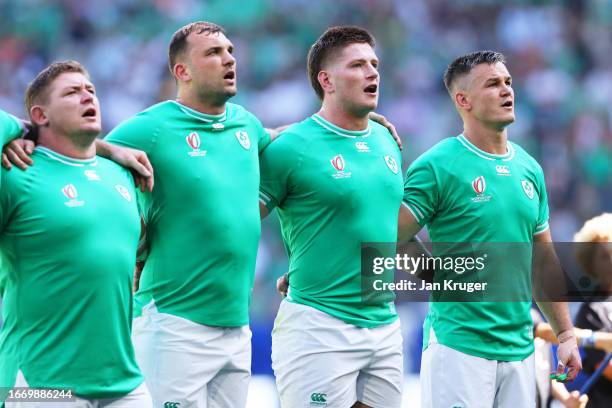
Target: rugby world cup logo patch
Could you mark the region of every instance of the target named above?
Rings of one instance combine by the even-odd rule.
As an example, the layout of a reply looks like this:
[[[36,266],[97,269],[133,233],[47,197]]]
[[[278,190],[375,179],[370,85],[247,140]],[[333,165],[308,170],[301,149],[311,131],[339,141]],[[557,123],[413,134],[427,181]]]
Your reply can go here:
[[[479,176],[471,182],[471,186],[473,190],[476,194],[476,196],[471,198],[471,201],[476,202],[487,202],[491,200],[491,195],[484,195],[486,188],[486,182],[484,176]]]
[[[245,131],[236,131],[235,135],[237,139],[240,144],[244,149],[249,150],[251,145],[250,139],[247,132]]]
[[[68,184],[61,189],[63,195],[69,200],[63,203],[69,207],[76,207],[84,205],[85,202],[77,200],[78,194],[76,187],[72,184]]]
[[[345,162],[343,156],[341,155],[336,155],[335,157],[331,159],[331,163],[334,168],[338,171],[343,171],[345,166]]]
[[[332,175],[334,178],[338,179],[347,178],[351,177],[351,172],[345,172],[344,169],[345,169],[346,163],[342,155],[338,154],[331,159],[330,162],[332,166],[336,171],[336,173]]]
[[[535,191],[533,185],[530,181],[526,180],[522,180],[521,183],[523,190],[527,196],[530,200],[534,198]]]
[[[386,155],[384,158],[385,162],[390,170],[395,174],[398,174],[399,170],[399,167],[397,163],[393,157]]]
[[[486,182],[483,176],[478,177],[472,181],[472,187],[477,194],[482,195],[484,192],[486,188]]]
[[[198,133],[194,131],[189,134],[186,138],[187,145],[193,150],[188,152],[188,155],[192,157],[205,156],[207,152],[206,150],[200,150],[201,141]]]

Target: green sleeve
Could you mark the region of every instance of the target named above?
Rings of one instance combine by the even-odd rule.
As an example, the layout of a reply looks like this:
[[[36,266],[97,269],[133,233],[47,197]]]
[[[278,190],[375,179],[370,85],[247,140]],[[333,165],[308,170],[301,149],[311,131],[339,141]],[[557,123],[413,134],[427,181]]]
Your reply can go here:
[[[439,201],[439,188],[435,172],[429,161],[424,156],[420,156],[409,168],[405,177],[403,204],[408,208],[421,226],[424,226],[430,222],[434,216],[438,207]]]
[[[270,212],[277,206],[281,206],[288,193],[288,188],[289,180],[296,164],[291,147],[287,142],[289,138],[285,137],[283,139],[276,141],[268,146],[260,156],[260,199],[266,206]]]
[[[0,110],[0,142],[2,146],[3,146],[12,140],[22,135],[24,130],[22,123],[19,119],[12,115],[4,111]]]
[[[107,135],[104,140],[114,144],[141,150],[150,155],[153,147],[161,131],[161,125],[149,115],[139,114],[120,124]]]
[[[271,142],[271,136],[263,126],[259,120],[255,118],[257,125],[256,125],[258,133],[257,135],[258,147],[258,152],[260,156],[262,153],[267,147]]]
[[[549,221],[549,211],[547,194],[544,175],[543,171],[538,164],[538,170],[536,174],[536,186],[539,198],[539,203],[538,218],[537,223],[534,234],[538,234],[545,231],[549,228],[548,219]]]

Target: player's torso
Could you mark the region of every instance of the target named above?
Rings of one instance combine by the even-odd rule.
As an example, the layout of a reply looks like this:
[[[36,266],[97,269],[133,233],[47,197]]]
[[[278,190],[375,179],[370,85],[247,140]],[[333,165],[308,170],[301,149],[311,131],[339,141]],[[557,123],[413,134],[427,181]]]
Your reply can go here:
[[[537,188],[536,173],[522,155],[514,149],[505,158],[482,157],[457,144],[454,154],[450,157],[444,171],[439,173],[440,193],[440,205],[436,215],[430,226],[430,233],[437,242],[531,242],[538,220],[541,198]]]
[[[155,171],[156,184],[150,199],[147,217],[147,225],[155,231],[163,231],[165,240],[172,234],[183,234],[188,228],[193,239],[198,240],[214,238],[220,244],[217,250],[223,250],[223,246],[237,241],[237,234],[242,234],[243,239],[259,236],[258,187],[259,183],[258,144],[259,132],[255,123],[245,115],[232,115],[229,111],[226,120],[204,121],[194,113],[174,112],[174,116],[165,120],[163,133],[159,135],[151,157]]]
[[[304,135],[300,157],[296,159],[296,170],[291,178],[290,192],[282,209],[296,217],[310,218],[315,222],[319,215],[325,218],[326,228],[336,228],[338,234],[348,234],[339,239],[359,241],[394,241],[396,237],[397,216],[403,192],[400,154],[391,136],[375,128],[362,135],[356,135],[327,130],[312,122],[304,132],[313,131]],[[340,235],[335,235],[332,240],[337,241]]]
[[[14,252],[25,260],[21,265],[25,271],[41,272],[57,266],[65,270],[75,269],[79,274],[72,279],[79,281],[86,272],[91,284],[98,278],[106,281],[109,268],[116,272],[112,266],[124,265],[123,273],[129,277],[140,230],[136,198],[131,178],[115,164],[99,158],[81,161],[69,159],[44,148],[38,148],[34,156],[37,165],[29,170],[34,174],[15,198],[20,203],[4,233],[13,246]]]

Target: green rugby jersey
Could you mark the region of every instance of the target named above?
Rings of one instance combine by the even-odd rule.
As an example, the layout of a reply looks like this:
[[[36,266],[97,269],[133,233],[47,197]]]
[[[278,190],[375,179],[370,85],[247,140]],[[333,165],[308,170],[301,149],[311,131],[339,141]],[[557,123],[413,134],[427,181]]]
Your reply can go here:
[[[422,226],[426,226],[433,243],[474,243],[474,249],[481,243],[501,243],[497,246],[487,245],[498,254],[481,273],[481,281],[500,281],[489,274],[506,274],[500,278],[508,283],[507,292],[516,291],[517,298],[531,299],[531,247],[527,244],[528,252],[515,253],[517,246],[503,243],[533,243],[533,236],[548,229],[548,205],[543,172],[538,163],[516,144],[508,142],[508,152],[504,155],[493,155],[478,149],[463,134],[442,141],[418,158],[408,169],[405,184],[404,203]],[[531,303],[527,301],[508,302],[432,302],[424,326],[424,347],[428,345],[430,327],[434,331],[438,342],[465,353],[489,359],[508,361],[524,359],[533,352],[532,323],[529,310]],[[437,282],[456,276],[450,271],[437,273],[435,278]]]
[[[132,313],[132,281],[140,227],[133,181],[128,171],[103,158],[78,160],[66,157],[43,147],[37,147],[32,157],[36,164],[25,171],[15,168],[9,171],[2,169],[2,188],[0,192],[0,253],[6,262],[1,274],[6,274],[3,310],[4,325],[0,331],[0,387],[12,387],[19,369],[30,387],[70,388],[77,395],[88,398],[118,397],[129,393],[142,383],[143,378],[136,363],[130,336]]]
[[[288,300],[316,308],[348,323],[362,327],[372,327],[393,322],[396,318],[393,291],[366,302],[362,288],[360,244],[368,242],[396,242],[398,214],[402,199],[401,156],[398,147],[386,128],[370,121],[365,131],[348,131],[335,126],[316,114],[282,132],[282,136],[265,150],[260,158],[261,174],[260,198],[271,212],[277,206],[283,238],[290,262],[289,277],[290,286]]]
[[[254,275],[260,230],[260,217],[258,203],[259,171],[258,154],[271,140],[262,125],[254,116],[239,105],[227,103],[225,113],[218,115],[206,115],[173,101],[166,101],[151,107],[118,126],[105,138],[109,142],[142,150],[147,153],[155,171],[154,192],[142,194],[141,205],[147,227],[149,251],[141,277],[139,290],[135,296],[135,315],[139,314],[142,307],[153,301],[158,310],[210,326],[234,327],[248,324],[248,312]]]

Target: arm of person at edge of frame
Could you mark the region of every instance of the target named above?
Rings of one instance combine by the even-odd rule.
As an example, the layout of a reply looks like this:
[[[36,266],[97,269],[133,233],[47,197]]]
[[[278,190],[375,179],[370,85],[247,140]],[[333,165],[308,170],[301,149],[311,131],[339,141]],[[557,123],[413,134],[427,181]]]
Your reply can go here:
[[[538,306],[551,326],[559,342],[557,350],[557,355],[558,363],[556,373],[562,375],[567,367],[567,381],[573,381],[582,368],[582,363],[578,348],[575,334],[568,307],[567,302],[537,301]],[[534,236],[534,243],[549,244],[540,247],[544,249],[543,256],[551,260],[545,264],[552,265],[560,264],[552,244],[552,238],[550,230],[550,228]]]

